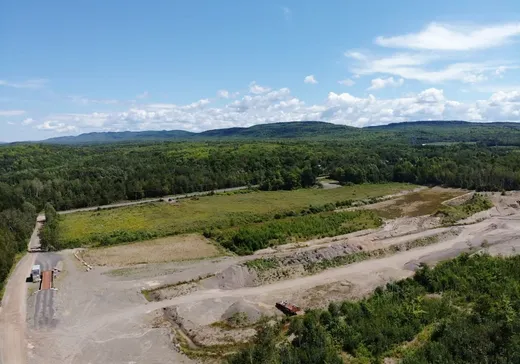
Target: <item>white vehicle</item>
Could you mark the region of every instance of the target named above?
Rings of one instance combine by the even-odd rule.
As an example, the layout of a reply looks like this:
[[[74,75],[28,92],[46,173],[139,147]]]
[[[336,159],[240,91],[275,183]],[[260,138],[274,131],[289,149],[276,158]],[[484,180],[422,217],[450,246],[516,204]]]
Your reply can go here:
[[[41,269],[40,265],[34,265],[32,266],[31,275],[33,282],[39,282],[41,278]]]

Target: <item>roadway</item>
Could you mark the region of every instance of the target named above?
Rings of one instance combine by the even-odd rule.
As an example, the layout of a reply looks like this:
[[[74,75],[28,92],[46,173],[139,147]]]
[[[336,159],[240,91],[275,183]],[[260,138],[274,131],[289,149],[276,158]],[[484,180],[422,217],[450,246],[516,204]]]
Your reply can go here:
[[[29,275],[37,255],[28,253],[19,261],[6,284],[0,315],[0,363],[5,364],[27,364],[27,345],[26,328],[27,306],[27,286],[26,279]],[[28,245],[28,249],[40,248],[38,232],[42,225],[40,222],[37,222]]]
[[[81,208],[61,211],[58,211],[59,214],[66,214],[80,212],[90,211],[94,211],[100,209],[106,209],[129,206],[142,204],[156,202],[160,201],[161,199],[165,200],[170,199],[180,199],[188,197],[200,196],[212,192],[218,193],[229,192],[247,189],[249,186],[242,186],[238,187],[219,189],[208,191],[194,192],[185,194],[171,195],[156,198],[142,199],[136,201],[132,201],[122,202],[105,205],[90,207]]]

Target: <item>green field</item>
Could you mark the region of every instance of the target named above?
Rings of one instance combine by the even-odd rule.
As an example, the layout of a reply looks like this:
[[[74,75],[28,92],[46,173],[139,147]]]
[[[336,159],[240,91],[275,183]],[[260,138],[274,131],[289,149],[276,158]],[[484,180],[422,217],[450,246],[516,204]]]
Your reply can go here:
[[[288,211],[298,211],[313,205],[320,205],[348,200],[359,200],[383,196],[418,187],[410,184],[389,183],[385,184],[366,184],[350,186],[327,190],[317,189],[303,189],[291,191],[275,191],[217,195],[181,200],[176,205],[164,202],[105,210],[62,215],[61,226],[61,240],[63,248],[84,245],[106,245],[190,232],[204,231],[242,225],[248,223],[264,221],[273,218],[275,214]]]

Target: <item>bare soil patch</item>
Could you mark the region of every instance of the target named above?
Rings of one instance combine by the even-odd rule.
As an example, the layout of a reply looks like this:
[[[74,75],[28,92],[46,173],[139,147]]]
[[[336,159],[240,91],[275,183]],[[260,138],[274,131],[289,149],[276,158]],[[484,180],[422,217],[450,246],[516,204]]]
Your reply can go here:
[[[159,263],[215,257],[223,254],[216,246],[200,235],[195,234],[174,236],[118,246],[89,249],[83,252],[82,256],[88,262],[93,265],[104,266],[126,266],[147,263]]]

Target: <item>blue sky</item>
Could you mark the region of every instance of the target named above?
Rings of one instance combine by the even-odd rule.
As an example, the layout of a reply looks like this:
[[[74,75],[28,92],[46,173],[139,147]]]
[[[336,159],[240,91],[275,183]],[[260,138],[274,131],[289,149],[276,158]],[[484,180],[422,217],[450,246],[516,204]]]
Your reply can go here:
[[[332,0],[328,1],[227,1],[198,0],[188,1],[26,1],[0,0],[0,141],[31,140],[96,131],[184,129],[194,131],[280,121],[319,120],[355,126],[365,126],[412,120],[460,119],[474,121],[520,121],[520,3],[516,0],[474,1],[375,1]]]

